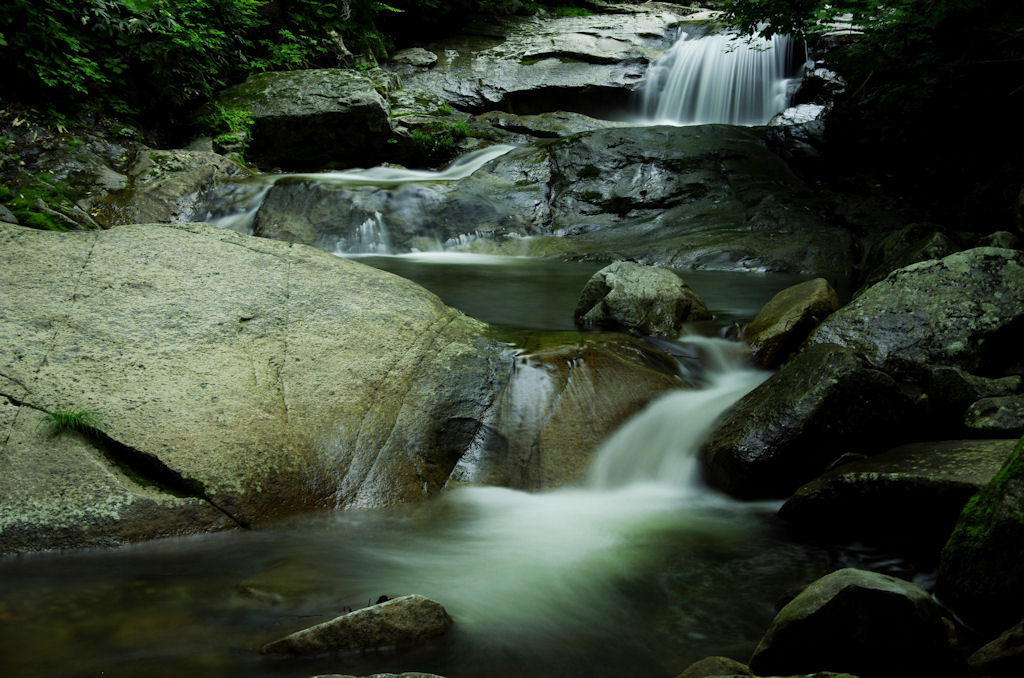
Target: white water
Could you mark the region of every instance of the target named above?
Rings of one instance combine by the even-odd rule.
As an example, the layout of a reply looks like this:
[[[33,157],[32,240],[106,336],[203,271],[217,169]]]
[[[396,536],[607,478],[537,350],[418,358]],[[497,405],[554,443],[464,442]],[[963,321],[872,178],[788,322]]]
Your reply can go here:
[[[517,644],[538,636],[573,637],[616,622],[615,608],[622,604],[616,586],[648,575],[669,544],[717,545],[722,548],[744,540],[751,510],[764,510],[764,506],[737,503],[703,486],[697,478],[697,448],[714,421],[731,405],[768,376],[744,365],[736,343],[692,336],[681,341],[695,346],[706,357],[707,387],[666,395],[632,419],[600,449],[589,481],[586,485],[533,494],[499,487],[468,487],[447,492],[433,508],[445,514],[441,534],[410,529],[356,549],[369,565],[352,574],[368,591],[415,591],[442,601],[465,632],[492,644]]]
[[[731,34],[717,34],[689,40],[685,35],[664,56],[649,67],[642,90],[642,116],[647,123],[682,125],[721,123],[740,125],[763,125],[787,106],[787,64],[791,43],[787,36],[775,36],[771,39],[739,37]]]
[[[206,215],[207,222],[245,234],[252,234],[254,219],[274,183],[287,179],[313,181],[322,183],[359,186],[370,185],[390,187],[411,183],[432,183],[456,181],[468,177],[487,163],[511,151],[516,146],[499,144],[465,154],[454,161],[445,169],[439,171],[380,166],[367,169],[360,168],[338,172],[263,175],[236,186],[239,196],[231,207],[223,213]],[[386,228],[378,214],[376,218],[364,222],[352,239],[356,246],[350,250],[341,242],[341,253],[372,254],[390,254],[390,246],[386,236]]]

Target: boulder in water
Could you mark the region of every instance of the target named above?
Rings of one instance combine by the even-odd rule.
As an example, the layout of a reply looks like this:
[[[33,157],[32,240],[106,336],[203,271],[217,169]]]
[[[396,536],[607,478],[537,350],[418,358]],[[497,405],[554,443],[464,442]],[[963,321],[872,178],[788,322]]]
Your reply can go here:
[[[835,344],[853,349],[863,355],[875,366],[895,374],[923,375],[930,367],[943,365],[996,373],[1019,360],[1019,346],[1024,345],[1024,252],[992,248],[976,248],[954,254],[939,260],[926,261],[897,270],[867,290],[853,302],[833,314],[809,336],[808,345]]]
[[[839,299],[834,289],[821,277],[782,290],[765,305],[751,323],[743,329],[743,338],[751,348],[751,356],[755,363],[764,367],[773,368],[786,360],[814,328],[826,317],[839,308]]]
[[[863,678],[919,675],[949,677],[960,675],[950,650],[942,611],[928,593],[915,584],[877,573],[847,568],[832,573],[812,583],[778,613],[751,657],[750,668],[758,675],[787,675],[820,671],[847,671]]]
[[[670,270],[625,261],[614,263],[596,272],[584,286],[574,316],[577,324],[630,330],[646,335],[659,335],[673,338],[679,336],[685,322],[710,319],[711,315],[700,297],[676,274]]]
[[[938,591],[944,601],[969,623],[980,628],[997,631],[1018,620],[1024,605],[1024,437],[1009,458],[993,479],[969,501],[961,514],[953,534],[943,550],[938,579]]]
[[[915,415],[910,402],[890,376],[872,367],[853,351],[830,345],[816,345],[800,353],[770,378],[739,401],[718,423],[703,445],[700,453],[707,479],[713,485],[741,498],[784,496],[821,473],[835,460],[846,453],[878,452],[880,448],[911,434],[916,429]]]
[[[313,69],[296,71],[265,72],[250,76],[245,82],[227,89],[217,98],[220,105],[230,110],[240,109],[249,112],[254,121],[249,155],[260,165],[309,170],[329,166],[372,166],[384,159],[391,128],[388,103],[378,90],[378,85],[366,75],[348,69]]]
[[[779,516],[801,527],[828,534],[832,538],[845,534],[861,540],[925,549],[930,554],[937,554],[949,536],[962,509],[972,495],[986,485],[996,474],[1013,450],[1014,442],[1009,440],[958,440],[913,443],[893,449],[874,457],[841,465],[798,489],[781,508]]]
[[[266,644],[261,650],[264,654],[281,653],[300,655],[315,655],[329,653],[360,653],[375,650],[406,647],[444,634],[452,624],[452,620],[442,605],[423,596],[411,595],[394,599],[349,613]]]
[[[421,47],[414,47],[400,50],[391,55],[390,60],[394,65],[418,68],[430,68],[434,66],[438,63],[438,56],[434,53]]]

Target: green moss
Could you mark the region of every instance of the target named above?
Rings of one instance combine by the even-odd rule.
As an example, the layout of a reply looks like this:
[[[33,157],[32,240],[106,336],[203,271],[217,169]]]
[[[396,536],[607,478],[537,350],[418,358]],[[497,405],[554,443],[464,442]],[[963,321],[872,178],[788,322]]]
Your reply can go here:
[[[40,208],[40,204],[56,212],[74,208],[73,197],[67,187],[57,182],[52,174],[42,173],[37,175],[26,177],[25,183],[19,188],[12,190],[5,188],[0,194],[0,202],[4,202],[9,210],[16,216],[21,224],[42,230],[67,231],[71,228],[69,223]]]

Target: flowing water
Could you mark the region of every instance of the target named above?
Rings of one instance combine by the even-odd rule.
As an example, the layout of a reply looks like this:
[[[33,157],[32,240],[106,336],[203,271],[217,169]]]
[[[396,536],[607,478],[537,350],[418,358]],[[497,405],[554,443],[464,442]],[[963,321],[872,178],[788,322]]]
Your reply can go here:
[[[684,35],[664,56],[650,66],[641,91],[642,120],[652,124],[691,125],[713,123],[744,125],[762,125],[787,107],[789,85],[800,69],[794,66],[794,48],[788,36],[777,35],[770,39],[737,36],[729,34],[717,34],[690,39]]]
[[[768,375],[745,364],[736,344],[695,334],[666,344],[702,388],[664,395],[620,429],[596,452],[589,478],[579,486],[532,494],[498,487],[462,487],[420,505],[383,511],[352,511],[301,517],[259,530],[163,540],[119,549],[31,555],[0,560],[0,674],[28,678],[48,676],[187,676],[308,677],[316,674],[427,671],[456,677],[675,676],[691,662],[715,653],[746,660],[774,612],[774,602],[796,585],[868,555],[832,552],[793,539],[777,521],[774,505],[737,503],[701,485],[695,453],[715,418]],[[447,254],[389,255],[386,226],[379,216],[365,220],[346,254],[420,282],[454,306],[494,324],[527,329],[569,329],[578,292],[598,265]],[[659,92],[649,114],[678,123],[706,121],[758,124],[785,105],[779,91],[787,50],[730,43],[722,36],[680,43],[650,75]],[[444,639],[407,652],[300,659],[260,656],[261,644],[386,596],[420,593],[444,603],[457,624]],[[776,291],[795,282],[793,276],[693,271],[685,276],[717,316],[701,333],[712,336],[732,322],[748,320]],[[511,147],[494,147],[466,157],[440,173],[389,168],[294,176],[308,180],[388,186],[411,182],[457,181]],[[232,207],[217,218],[222,226],[248,233],[256,210],[278,175],[235,186]],[[688,68],[689,86],[670,83]],[[743,85],[748,77],[760,79],[761,87]]]

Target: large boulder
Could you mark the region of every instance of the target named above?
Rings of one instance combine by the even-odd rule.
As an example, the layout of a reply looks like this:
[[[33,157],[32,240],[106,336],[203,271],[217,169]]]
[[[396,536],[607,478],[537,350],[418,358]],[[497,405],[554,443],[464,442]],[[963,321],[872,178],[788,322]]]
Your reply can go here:
[[[225,157],[209,151],[173,150],[155,150],[141,149],[127,173],[127,185],[98,201],[93,213],[96,220],[105,227],[127,224],[173,222],[184,222],[201,219],[204,215],[196,213],[197,205],[203,202],[215,185],[228,180],[251,176],[251,172]]]
[[[928,593],[915,584],[877,573],[847,568],[832,573],[812,583],[778,613],[751,657],[750,668],[758,675],[784,675],[822,671],[845,671],[864,678],[907,676],[955,676],[959,674],[951,653],[941,609]]]
[[[780,516],[798,526],[825,533],[831,537],[850,536],[863,540],[926,549],[929,554],[936,554],[948,538],[962,509],[971,496],[991,480],[1013,450],[1014,442],[1007,440],[958,440],[907,444],[870,458],[841,465],[798,489],[781,508]]]
[[[646,335],[657,335],[675,338],[679,336],[686,321],[710,320],[711,314],[699,296],[676,274],[670,270],[625,261],[614,263],[600,270],[589,279],[582,290],[574,315],[577,324],[631,330]]]
[[[910,403],[890,376],[872,367],[853,351],[830,345],[816,345],[800,353],[760,386],[740,400],[718,423],[703,445],[700,454],[709,483],[734,495],[746,498],[787,495],[822,472],[834,461],[846,453],[874,452],[911,433],[915,427],[915,415]]]
[[[942,259],[922,262],[895,271],[825,321],[808,338],[808,344],[838,344],[858,351],[874,365],[889,372],[920,376],[930,367],[943,365],[996,373],[1019,360],[1019,348],[1024,342],[1024,252],[992,248],[974,248]]]
[[[315,655],[329,653],[359,653],[374,650],[406,647],[444,634],[453,622],[441,604],[419,595],[410,595],[397,598],[349,613],[306,629],[301,630],[266,645],[260,651],[266,654],[283,653],[298,655]]]
[[[747,666],[735,660],[725,657],[713,656],[707,657],[692,664],[676,678],[710,678],[714,676],[754,676]]]
[[[751,323],[743,329],[743,338],[751,349],[751,356],[754,362],[764,367],[774,368],[787,359],[814,328],[826,317],[840,307],[838,295],[825,279],[817,278],[782,290],[765,305]]]
[[[245,82],[227,89],[218,97],[218,104],[229,110],[243,110],[249,113],[254,121],[248,153],[260,165],[290,169],[315,169],[326,166],[373,166],[385,157],[391,132],[390,113],[387,101],[378,90],[378,84],[364,74],[349,69],[313,69],[296,71],[265,72],[250,76]]]
[[[408,280],[309,248],[247,237],[207,225],[126,225],[107,231],[62,234],[0,225],[0,421],[0,552],[102,545],[265,522],[298,511],[320,508],[373,507],[419,500],[443,488],[465,451],[526,429],[538,435],[529,444],[544,453],[528,474],[495,481],[513,485],[550,486],[578,476],[600,436],[660,391],[679,385],[673,362],[653,348],[608,336],[583,340],[576,334],[538,338],[544,350],[513,346],[500,332],[447,307],[435,296]],[[89,434],[47,434],[45,413],[61,409],[87,409],[99,414],[100,429]],[[518,355],[553,386],[545,407],[537,406],[537,391],[518,381],[512,365]],[[515,445],[486,447],[495,466],[498,454],[516,455]]]
[[[938,590],[943,600],[970,623],[981,628],[998,631],[1017,621],[1024,606],[1024,437],[997,474],[965,507],[950,539],[943,550],[939,573]]]

